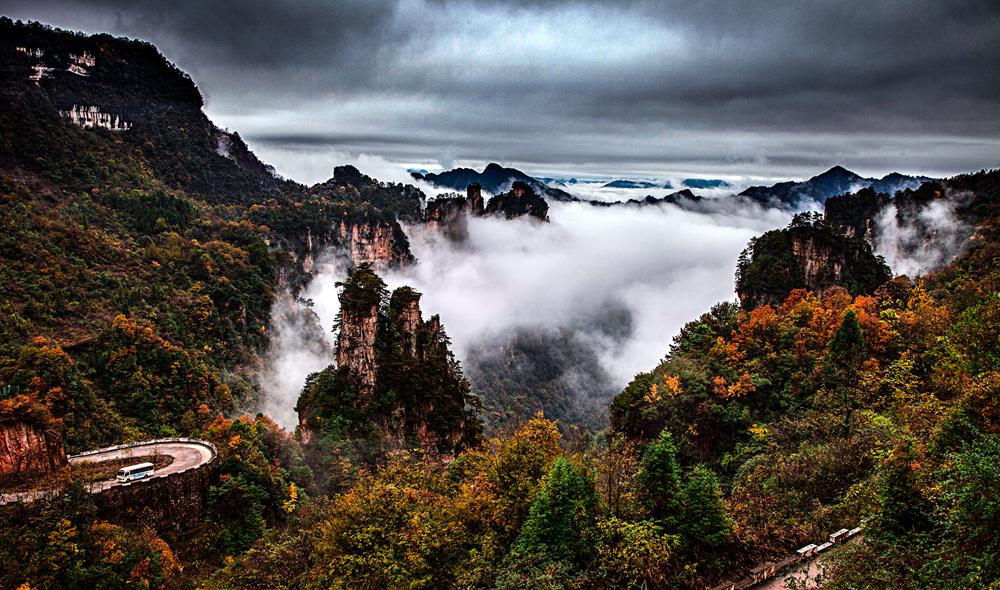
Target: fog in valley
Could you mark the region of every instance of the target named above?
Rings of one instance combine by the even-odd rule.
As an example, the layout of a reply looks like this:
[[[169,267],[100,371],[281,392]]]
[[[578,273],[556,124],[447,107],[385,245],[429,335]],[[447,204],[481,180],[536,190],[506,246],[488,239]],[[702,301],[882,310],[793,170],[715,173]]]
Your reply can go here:
[[[580,382],[579,367],[566,367],[566,384],[586,395],[602,394],[607,397],[595,401],[604,406],[636,373],[655,367],[682,326],[721,300],[735,300],[733,273],[738,255],[751,237],[788,223],[790,213],[748,205],[734,207],[721,201],[706,212],[691,212],[672,205],[645,207],[598,207],[585,203],[550,203],[549,224],[522,219],[470,218],[468,241],[457,243],[422,225],[405,226],[417,263],[407,268],[381,273],[391,289],[406,284],[423,293],[422,307],[425,318],[439,313],[455,352],[475,385],[476,367],[465,362],[471,351],[499,350],[512,334],[539,331],[557,331],[592,353],[599,366],[586,369],[604,377],[596,392]],[[295,425],[294,405],[306,375],[332,362],[331,349],[319,346],[301,311],[305,308],[286,297],[278,303],[272,329],[273,349],[262,387],[266,411],[288,427]],[[332,328],[338,308],[336,282],[343,279],[347,270],[330,255],[320,261],[319,270],[300,298],[309,300],[327,342],[332,348]],[[637,190],[633,199],[646,192]]]

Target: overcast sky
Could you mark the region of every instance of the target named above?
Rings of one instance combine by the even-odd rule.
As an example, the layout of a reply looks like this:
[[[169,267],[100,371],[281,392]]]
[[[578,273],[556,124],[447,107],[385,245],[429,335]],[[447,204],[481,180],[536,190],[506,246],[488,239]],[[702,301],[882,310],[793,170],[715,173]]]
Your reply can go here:
[[[104,31],[148,40],[195,79],[207,99],[207,113],[220,125],[240,132],[256,152],[286,175],[307,182],[325,179],[335,163],[367,153],[417,167],[475,165],[495,160],[533,173],[649,177],[680,175],[769,178],[810,176],[838,163],[868,176],[895,170],[941,175],[1000,165],[1000,3],[995,0],[731,1],[588,2],[539,0],[528,2],[421,0],[189,0],[0,0],[2,14],[90,32]]]

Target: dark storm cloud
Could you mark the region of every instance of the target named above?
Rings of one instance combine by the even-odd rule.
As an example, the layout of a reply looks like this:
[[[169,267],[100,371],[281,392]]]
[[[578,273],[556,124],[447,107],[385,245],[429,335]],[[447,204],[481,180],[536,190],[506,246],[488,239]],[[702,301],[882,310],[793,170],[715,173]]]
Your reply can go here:
[[[533,2],[523,3],[428,0],[272,1],[35,0],[9,3],[4,13],[90,31],[104,30],[151,40],[199,82],[214,118],[234,128],[281,168],[288,147],[376,153],[407,161],[500,159],[552,167],[608,163],[630,170],[654,171],[657,165],[745,174],[800,174],[840,162],[875,171],[886,168],[943,173],[998,164],[1000,126],[1000,4],[993,1],[695,2]],[[295,177],[291,159],[285,168]]]

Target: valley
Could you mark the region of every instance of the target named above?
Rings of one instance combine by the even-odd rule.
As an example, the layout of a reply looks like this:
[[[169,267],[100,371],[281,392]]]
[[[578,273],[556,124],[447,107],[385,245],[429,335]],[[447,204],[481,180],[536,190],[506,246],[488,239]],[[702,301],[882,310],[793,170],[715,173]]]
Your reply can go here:
[[[90,35],[0,16],[0,490],[0,586],[15,588],[311,589],[316,588],[549,589],[750,587],[802,548],[846,529],[854,539],[823,546],[824,588],[988,588],[1000,578],[997,484],[1000,461],[1000,265],[1000,169],[943,174],[857,173],[829,162],[793,179],[757,185],[760,176],[679,167],[661,174],[626,174],[613,167],[577,176],[495,162],[425,167],[357,157],[331,162],[327,179],[308,185],[280,176],[241,136],[208,118],[204,89],[149,42],[102,33]],[[157,474],[145,481],[114,483],[105,476],[131,458],[158,459]],[[110,461],[98,477],[77,465],[97,456]]]

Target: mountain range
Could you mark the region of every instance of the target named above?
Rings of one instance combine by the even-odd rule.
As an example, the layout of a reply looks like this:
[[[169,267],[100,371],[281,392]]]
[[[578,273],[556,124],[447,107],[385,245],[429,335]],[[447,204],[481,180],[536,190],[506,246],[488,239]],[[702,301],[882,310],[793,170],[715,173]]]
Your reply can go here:
[[[918,188],[922,184],[935,179],[925,176],[912,176],[894,172],[879,178],[866,178],[839,165],[804,181],[786,181],[767,186],[752,186],[735,195],[767,206],[793,210],[807,208],[815,204],[822,205],[828,198],[856,192],[869,187],[877,192],[892,195],[901,190]],[[414,178],[426,181],[436,186],[462,191],[470,184],[477,183],[489,192],[496,193],[508,190],[514,180],[529,184],[539,195],[558,201],[569,202],[582,200],[557,186],[571,187],[579,182],[575,179],[535,178],[517,169],[491,163],[481,172],[468,168],[458,168],[438,173],[410,172]],[[647,181],[617,179],[604,184],[600,188],[631,189],[672,189],[670,182],[663,185]],[[721,179],[686,178],[682,182],[683,186],[693,189],[720,189],[731,188],[733,184]],[[650,204],[662,202],[664,199],[648,198],[627,201],[633,204]]]
[[[605,184],[600,188],[613,188],[636,189],[646,189],[661,188],[661,185],[652,182],[644,181],[635,181],[618,179]],[[662,188],[672,188],[669,184]]]
[[[44,491],[33,504],[5,504],[0,512],[0,588],[145,588],[227,590],[258,588],[670,588],[747,587],[777,562],[798,563],[795,549],[844,528],[863,537],[822,554],[832,588],[987,587],[1000,571],[996,465],[1000,464],[1000,345],[1000,171],[984,171],[909,188],[927,179],[893,174],[874,180],[837,167],[808,180],[754,188],[728,199],[700,198],[690,190],[596,207],[655,205],[744,208],[750,201],[790,208],[826,201],[826,214],[797,213],[788,227],[754,237],[735,265],[742,310],[721,282],[722,301],[681,328],[671,344],[639,343],[664,360],[617,393],[595,350],[615,349],[643,323],[664,336],[664,326],[596,293],[621,280],[613,274],[568,297],[561,282],[615,260],[569,248],[564,274],[550,273],[530,285],[554,291],[575,325],[557,328],[529,325],[454,357],[446,328],[479,300],[466,298],[425,319],[416,289],[388,286],[377,274],[416,264],[406,232],[456,229],[473,217],[520,218],[504,231],[545,233],[547,248],[564,238],[544,199],[575,201],[576,197],[511,168],[462,169],[414,177],[467,192],[429,201],[415,186],[379,181],[348,165],[335,168],[331,180],[308,187],[277,177],[238,137],[208,120],[196,84],[147,43],[103,35],[88,36],[0,17],[0,485],[12,474]],[[27,460],[40,451],[61,456],[132,441],[179,437],[208,440],[216,450],[208,468],[93,492],[90,471],[42,470]],[[916,280],[890,274],[870,242],[903,234],[915,254],[942,244],[952,223],[957,244]],[[683,261],[714,255],[704,233],[690,234],[691,249],[649,246],[630,219],[626,231],[645,250],[628,260],[644,278],[663,269],[646,252]],[[675,291],[650,287],[657,307],[673,308],[704,278],[684,267]],[[303,287],[321,276],[340,303],[328,321]],[[124,500],[145,495],[169,507],[166,523]],[[272,362],[279,347],[293,356],[321,354],[318,368]],[[506,277],[524,278],[534,252],[517,249]],[[280,384],[265,378],[279,372],[294,390],[272,407],[262,403]],[[295,415],[280,428],[271,410],[282,405]],[[448,264],[480,261],[457,247]],[[485,205],[479,188],[496,192]]]
[[[732,184],[724,180],[720,179],[687,178],[682,181],[683,185],[689,188],[700,189],[731,188]]]
[[[813,202],[822,205],[830,197],[856,192],[864,188],[871,188],[878,192],[892,195],[901,190],[908,189],[915,189],[925,182],[934,180],[925,176],[909,176],[898,173],[892,173],[880,178],[865,178],[841,166],[835,166],[829,170],[802,182],[789,181],[767,186],[753,186],[741,192],[740,196],[745,197],[765,205],[793,209],[801,208]]]
[[[478,184],[485,190],[493,194],[497,194],[507,191],[516,180],[531,186],[534,191],[539,194],[557,201],[570,202],[580,200],[562,189],[549,186],[517,169],[504,167],[496,163],[489,163],[482,172],[467,168],[458,168],[438,173],[411,173],[416,180],[423,180],[439,187],[462,191],[472,184]]]

